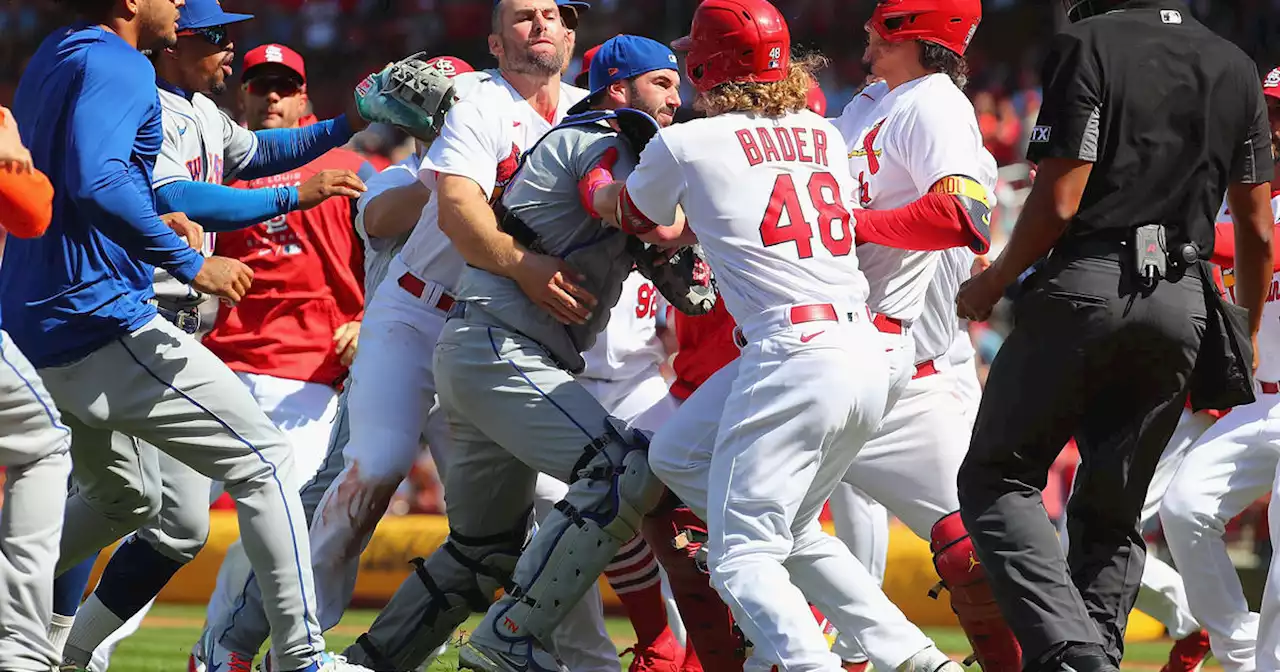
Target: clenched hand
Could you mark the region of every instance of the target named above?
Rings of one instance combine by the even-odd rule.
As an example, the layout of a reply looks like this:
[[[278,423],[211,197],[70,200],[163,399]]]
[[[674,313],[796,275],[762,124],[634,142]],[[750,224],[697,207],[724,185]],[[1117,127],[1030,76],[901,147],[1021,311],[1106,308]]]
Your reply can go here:
[[[171,228],[174,232],[187,241],[191,248],[198,252],[203,251],[205,236],[202,226],[191,220],[182,212],[161,215],[162,221]]]
[[[552,256],[528,253],[516,269],[514,277],[524,293],[536,304],[548,312],[558,321],[564,324],[582,324],[586,322],[597,302],[594,296],[577,284],[585,278],[573,269],[563,260]]]
[[[219,297],[233,305],[241,300],[247,292],[253,280],[253,271],[240,261],[224,257],[214,256],[207,259],[190,285],[199,291]]]
[[[351,321],[338,327],[334,334],[335,351],[338,355],[343,366],[350,367],[357,352],[359,335],[361,326],[361,321]]]

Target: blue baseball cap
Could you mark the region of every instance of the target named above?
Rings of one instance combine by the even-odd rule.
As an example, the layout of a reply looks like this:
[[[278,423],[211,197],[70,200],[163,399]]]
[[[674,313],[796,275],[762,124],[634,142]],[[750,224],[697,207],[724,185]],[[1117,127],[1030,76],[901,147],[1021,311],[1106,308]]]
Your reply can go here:
[[[569,110],[569,114],[578,114],[587,110],[596,102],[605,89],[614,83],[659,70],[678,70],[678,59],[669,47],[649,38],[626,34],[613,37],[598,47],[591,61],[588,81],[589,95]]]
[[[230,24],[246,21],[255,18],[250,14],[242,14],[225,12],[222,8],[220,0],[187,0],[186,4],[180,9],[180,17],[177,25],[179,30],[190,30]]]

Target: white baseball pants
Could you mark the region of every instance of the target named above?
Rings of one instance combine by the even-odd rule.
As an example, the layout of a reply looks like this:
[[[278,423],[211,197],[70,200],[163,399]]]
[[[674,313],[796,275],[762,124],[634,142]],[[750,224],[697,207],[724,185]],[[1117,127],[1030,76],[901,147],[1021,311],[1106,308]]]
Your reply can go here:
[[[1208,632],[1214,654],[1227,672],[1252,672],[1257,666],[1255,657],[1259,633],[1259,615],[1250,612],[1241,584],[1223,539],[1226,524],[1259,497],[1266,495],[1275,481],[1280,455],[1276,447],[1280,439],[1280,395],[1258,393],[1256,402],[1236,408],[1214,424],[1188,452],[1169,485],[1160,512],[1167,543],[1185,584],[1191,611]]]
[[[708,523],[711,580],[754,648],[745,670],[834,670],[841,666],[811,614],[808,603],[813,602],[840,631],[855,636],[879,669],[893,669],[932,644],[884,595],[877,582],[840,541],[822,531],[817,515],[860,449],[879,424],[890,393],[891,367],[886,351],[902,349],[903,338],[883,336],[872,327],[863,306],[837,307],[838,314],[850,321],[790,324],[787,306],[739,322],[746,344],[740,357],[707,380],[654,437],[650,450],[650,465],[677,495]]]
[[[71,436],[40,377],[6,332],[0,331],[0,450],[0,464],[6,467],[3,508],[0,512],[0,614],[4,615],[0,636],[0,670],[46,672],[57,667],[61,660],[47,636],[53,607],[53,578],[63,523],[67,479],[71,466],[69,452]]]

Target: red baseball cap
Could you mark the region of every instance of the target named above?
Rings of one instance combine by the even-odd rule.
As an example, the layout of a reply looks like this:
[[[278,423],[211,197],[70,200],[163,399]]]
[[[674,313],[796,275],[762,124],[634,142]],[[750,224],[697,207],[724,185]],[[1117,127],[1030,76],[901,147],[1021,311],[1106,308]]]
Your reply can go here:
[[[444,55],[428,59],[426,63],[441,71],[445,75],[450,78],[460,74],[474,72],[474,68],[465,61],[456,57]]]
[[[273,43],[259,46],[246,53],[243,64],[242,78],[245,82],[251,79],[250,72],[256,67],[271,64],[280,65],[296,73],[304,85],[306,82],[305,63],[301,55],[284,45]]]
[[[1263,86],[1263,91],[1265,95],[1275,98],[1280,99],[1280,66],[1270,71],[1264,79]]]
[[[592,62],[597,53],[603,45],[598,45],[586,51],[583,56],[581,72],[575,78],[573,83],[580,88],[587,88],[589,85],[589,75]]]

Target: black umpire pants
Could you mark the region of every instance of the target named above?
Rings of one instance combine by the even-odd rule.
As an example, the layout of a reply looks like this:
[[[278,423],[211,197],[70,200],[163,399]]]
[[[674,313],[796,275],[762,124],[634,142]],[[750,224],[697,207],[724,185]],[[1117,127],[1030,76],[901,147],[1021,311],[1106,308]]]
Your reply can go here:
[[[968,453],[958,477],[960,511],[1005,616],[1023,648],[1025,669],[1056,669],[1057,657],[1068,643],[1098,644],[1118,667],[1128,615],[1135,602],[1145,559],[1145,545],[1136,525],[1154,468],[1180,417],[1205,324],[1205,301],[1197,270],[1170,270],[1170,277],[1148,291],[1131,271],[1130,255],[1117,245],[1115,251],[1094,256],[1053,255],[1029,281],[1015,307],[1015,327],[991,366]],[[1069,551],[1064,555],[1041,498],[1051,463],[1073,436],[1082,458],[1068,510]]]

